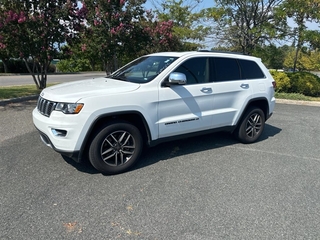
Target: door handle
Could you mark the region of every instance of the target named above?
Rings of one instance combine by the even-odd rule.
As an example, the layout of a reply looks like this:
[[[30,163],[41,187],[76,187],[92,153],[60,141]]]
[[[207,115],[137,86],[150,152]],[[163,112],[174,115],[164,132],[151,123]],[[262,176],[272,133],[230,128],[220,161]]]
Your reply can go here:
[[[206,93],[212,93],[212,88],[203,88],[202,87],[201,92]]]
[[[241,84],[240,87],[244,89],[249,89],[249,84]]]

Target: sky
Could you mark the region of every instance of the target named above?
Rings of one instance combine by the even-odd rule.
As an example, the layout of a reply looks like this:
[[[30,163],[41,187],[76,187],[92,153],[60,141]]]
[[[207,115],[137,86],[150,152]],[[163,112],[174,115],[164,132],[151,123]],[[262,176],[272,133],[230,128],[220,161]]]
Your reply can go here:
[[[199,10],[205,8],[213,7],[214,5],[214,0],[199,0],[201,1],[198,5]],[[146,9],[151,10],[149,9],[154,9],[154,3],[157,2],[162,2],[162,0],[147,0],[145,5]],[[188,0],[184,2],[191,3],[198,2],[195,0]]]

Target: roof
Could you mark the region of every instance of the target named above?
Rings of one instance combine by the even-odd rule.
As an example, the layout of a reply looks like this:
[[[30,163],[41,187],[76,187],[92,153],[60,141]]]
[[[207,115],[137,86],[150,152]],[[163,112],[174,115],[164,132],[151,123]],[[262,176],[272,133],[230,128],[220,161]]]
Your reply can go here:
[[[231,56],[237,58],[248,59],[257,58],[252,56],[246,55],[244,55],[240,53],[229,52],[213,51],[201,50],[199,51],[194,51],[176,52],[161,52],[149,54],[148,56],[162,56],[179,57],[191,55],[204,56],[227,56]]]

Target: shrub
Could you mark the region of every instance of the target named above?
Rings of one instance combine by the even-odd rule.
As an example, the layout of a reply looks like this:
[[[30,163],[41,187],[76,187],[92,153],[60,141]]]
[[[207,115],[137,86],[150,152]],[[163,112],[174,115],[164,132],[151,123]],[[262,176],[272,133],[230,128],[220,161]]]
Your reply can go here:
[[[7,64],[8,69],[9,73],[28,73],[28,69],[27,69],[24,61],[20,59],[10,59]]]
[[[48,73],[52,73],[56,72],[56,66],[54,64],[50,64],[49,68],[48,69]]]
[[[272,76],[276,82],[277,87],[276,88],[276,92],[283,92],[287,93],[289,92],[291,88],[291,84],[290,79],[285,72],[279,72],[274,70],[270,71],[270,72]]]
[[[9,73],[29,73],[29,72],[26,66],[24,61],[20,59],[11,59],[7,62],[8,72]],[[51,64],[48,69],[48,72],[51,73],[55,72],[56,69],[54,65]],[[4,73],[4,68],[2,62],[0,65],[0,72]],[[33,66],[32,62],[28,62],[29,67],[30,67],[32,70]]]
[[[294,73],[288,73],[288,77],[290,78],[291,83],[291,87],[290,92],[295,93],[299,93],[303,94],[307,96],[317,97],[320,96],[320,78],[317,76],[311,73],[307,72],[296,72]]]
[[[57,69],[60,72],[74,72],[87,71],[91,71],[89,61],[84,59],[76,59],[78,60],[70,59],[60,60],[56,65]]]

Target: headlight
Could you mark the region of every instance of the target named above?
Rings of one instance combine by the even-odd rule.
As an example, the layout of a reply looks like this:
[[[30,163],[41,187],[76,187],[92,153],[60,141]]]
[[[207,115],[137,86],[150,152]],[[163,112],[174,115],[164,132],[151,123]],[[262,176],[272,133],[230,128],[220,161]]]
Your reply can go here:
[[[80,103],[57,103],[56,107],[55,108],[56,111],[61,111],[66,114],[78,114],[81,110],[83,108],[84,104]]]

